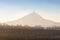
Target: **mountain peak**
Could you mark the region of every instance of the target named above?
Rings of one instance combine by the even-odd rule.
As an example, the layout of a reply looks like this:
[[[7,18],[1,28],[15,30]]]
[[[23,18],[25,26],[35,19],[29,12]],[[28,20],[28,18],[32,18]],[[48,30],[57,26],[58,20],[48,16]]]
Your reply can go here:
[[[34,18],[38,18],[43,19],[43,17],[42,17],[35,11],[34,11],[26,16],[30,17],[29,16],[33,18],[34,16]]]
[[[36,11],[31,12],[34,13],[36,13]]]
[[[60,24],[52,21],[47,20],[42,17],[35,11],[34,11],[28,15],[23,17],[23,18],[13,21],[9,22],[7,22],[7,24],[12,25],[22,25],[20,24],[25,25],[33,26],[40,25],[44,27],[54,26],[57,25],[55,26],[60,26]]]
[[[33,15],[38,15],[36,11],[34,11],[30,14]]]

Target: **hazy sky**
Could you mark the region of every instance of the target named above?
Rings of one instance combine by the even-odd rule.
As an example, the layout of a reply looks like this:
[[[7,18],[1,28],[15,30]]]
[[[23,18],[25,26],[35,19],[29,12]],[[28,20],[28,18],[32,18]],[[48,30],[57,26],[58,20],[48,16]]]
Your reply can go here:
[[[38,13],[43,17],[46,19],[58,22],[60,22],[60,0],[0,0],[0,22],[9,21],[15,20],[20,18],[30,13],[34,10],[38,12],[36,13]]]

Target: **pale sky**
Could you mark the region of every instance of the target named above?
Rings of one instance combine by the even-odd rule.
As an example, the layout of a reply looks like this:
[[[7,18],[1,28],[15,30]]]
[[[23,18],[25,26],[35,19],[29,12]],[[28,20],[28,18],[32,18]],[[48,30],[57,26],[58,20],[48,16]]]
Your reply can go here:
[[[0,0],[0,22],[3,22],[15,20],[20,18],[24,16],[30,14],[28,13],[32,13],[32,11],[35,11],[33,10],[37,11],[38,14],[39,12],[39,16],[40,14],[43,18],[57,22],[60,22],[60,0]]]

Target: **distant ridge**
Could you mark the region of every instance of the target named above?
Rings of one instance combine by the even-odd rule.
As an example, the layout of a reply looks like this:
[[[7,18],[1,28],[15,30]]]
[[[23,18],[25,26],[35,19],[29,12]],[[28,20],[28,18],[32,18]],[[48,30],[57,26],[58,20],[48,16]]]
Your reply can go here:
[[[23,18],[9,22],[6,22],[6,24],[11,25],[27,25],[32,26],[36,26],[40,25],[44,27],[55,26],[60,26],[60,23],[55,22],[47,20],[43,18],[34,11],[33,13],[32,11],[32,13],[28,15],[23,17]]]

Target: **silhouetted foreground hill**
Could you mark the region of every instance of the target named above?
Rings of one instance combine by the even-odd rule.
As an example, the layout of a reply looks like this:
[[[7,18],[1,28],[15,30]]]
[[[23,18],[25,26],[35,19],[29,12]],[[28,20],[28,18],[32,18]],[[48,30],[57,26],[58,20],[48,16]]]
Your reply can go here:
[[[14,26],[2,25],[4,26],[0,25],[0,40],[60,40],[60,30],[52,28],[50,28],[44,29],[43,27],[37,28],[30,27],[26,26],[20,26],[16,25],[18,26]]]

